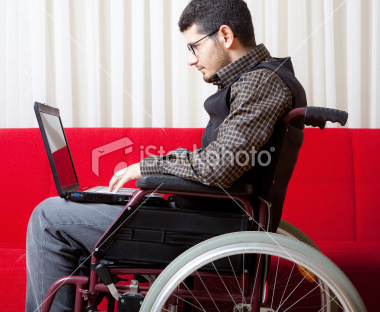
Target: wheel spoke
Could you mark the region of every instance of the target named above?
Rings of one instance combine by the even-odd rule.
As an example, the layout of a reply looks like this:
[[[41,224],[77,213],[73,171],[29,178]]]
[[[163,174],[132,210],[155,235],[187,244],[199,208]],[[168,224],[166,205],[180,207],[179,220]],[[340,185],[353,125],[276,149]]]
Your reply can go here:
[[[262,256],[260,255],[258,256],[259,260],[258,261],[257,268],[255,276],[254,284],[252,289],[252,293],[250,303],[251,306],[253,302],[253,300],[254,292],[256,285],[258,275],[259,267],[260,269],[261,260]]]
[[[200,280],[207,292],[210,298],[218,311],[219,312],[220,312],[220,311],[214,300],[211,295],[208,289],[208,288],[203,281],[203,280],[199,274],[198,271],[196,272]]]
[[[276,283],[277,279],[278,271],[279,262],[280,258],[278,258],[276,272],[275,280],[274,284],[273,297],[272,295],[271,310],[273,307],[273,302],[275,293]]]
[[[237,305],[230,292],[226,286],[223,279],[221,277],[218,271],[215,266],[214,262],[212,262],[212,264],[217,274],[222,282],[224,286],[227,291],[227,292],[231,298],[233,302],[235,307],[237,307]]]
[[[232,271],[236,281],[236,283],[238,286],[239,290],[242,295],[242,304],[246,304],[245,303],[244,291],[242,290],[239,282],[234,269],[233,270],[233,265],[232,265],[230,257],[228,257],[228,258],[231,268]],[[244,288],[244,277],[245,273],[244,260],[244,254],[243,256],[243,266],[242,270],[243,280],[243,290]]]

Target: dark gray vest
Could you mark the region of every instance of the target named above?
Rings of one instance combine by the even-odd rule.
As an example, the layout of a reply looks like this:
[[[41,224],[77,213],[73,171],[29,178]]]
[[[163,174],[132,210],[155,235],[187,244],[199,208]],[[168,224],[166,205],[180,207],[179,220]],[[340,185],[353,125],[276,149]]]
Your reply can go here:
[[[225,119],[230,113],[230,99],[231,85],[219,90],[205,101],[204,106],[210,117],[209,122],[202,136],[202,150],[213,141],[217,140],[218,130]],[[268,69],[276,73],[283,81],[291,91],[293,100],[293,108],[300,107],[306,107],[307,104],[305,91],[300,83],[294,75],[294,70],[290,58],[280,58],[267,62],[263,62],[256,66],[249,69],[247,72],[263,68]],[[236,81],[241,77],[239,76]]]

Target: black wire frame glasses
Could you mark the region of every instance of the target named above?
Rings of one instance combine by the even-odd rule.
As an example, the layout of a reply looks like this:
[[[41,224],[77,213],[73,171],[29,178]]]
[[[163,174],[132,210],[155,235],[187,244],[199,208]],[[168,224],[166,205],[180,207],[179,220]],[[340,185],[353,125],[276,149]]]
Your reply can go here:
[[[216,30],[209,34],[203,37],[197,41],[193,43],[187,45],[189,51],[194,55],[195,55],[195,52],[193,46],[195,45],[204,39],[208,37],[213,35],[219,31],[219,30],[220,29]]]

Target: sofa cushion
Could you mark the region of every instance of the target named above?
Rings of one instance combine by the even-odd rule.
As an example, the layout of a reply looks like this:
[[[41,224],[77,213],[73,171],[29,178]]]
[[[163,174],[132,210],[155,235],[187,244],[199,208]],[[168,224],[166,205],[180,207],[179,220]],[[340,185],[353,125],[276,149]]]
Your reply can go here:
[[[5,244],[0,244],[0,285],[0,292],[1,296],[0,305],[0,311],[15,312],[19,312],[25,310],[26,277],[26,261],[25,249],[11,248]]]
[[[372,129],[369,131],[366,129],[356,129],[351,131],[353,148],[354,174],[355,183],[356,187],[355,192],[355,197],[357,233],[357,239],[361,241],[370,241],[379,240],[380,234],[380,173],[380,167],[379,163],[380,157],[380,129]]]
[[[44,199],[49,196],[51,177],[46,155],[38,129],[1,129],[0,134],[1,149],[0,158],[0,171],[1,175],[0,184],[0,205],[1,209],[0,228],[0,242],[8,241],[11,242],[25,242],[26,234],[26,229],[30,214],[36,205]]]
[[[314,240],[327,240],[346,241],[355,240],[356,235],[354,186],[351,135],[350,131],[346,129],[326,129],[322,131],[318,129],[305,129],[305,136],[303,145],[300,151],[299,158],[289,185],[283,212],[283,218],[301,229]]]

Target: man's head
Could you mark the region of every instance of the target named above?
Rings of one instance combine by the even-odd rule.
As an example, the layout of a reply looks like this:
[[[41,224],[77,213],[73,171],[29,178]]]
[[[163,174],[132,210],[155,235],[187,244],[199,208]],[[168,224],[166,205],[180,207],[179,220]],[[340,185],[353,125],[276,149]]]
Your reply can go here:
[[[185,34],[189,49],[188,65],[194,65],[203,73],[205,82],[211,82],[211,77],[219,70],[248,52],[256,46],[251,15],[246,3],[242,0],[192,0],[185,9],[182,14],[179,21],[180,31]]]

